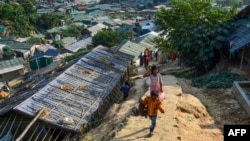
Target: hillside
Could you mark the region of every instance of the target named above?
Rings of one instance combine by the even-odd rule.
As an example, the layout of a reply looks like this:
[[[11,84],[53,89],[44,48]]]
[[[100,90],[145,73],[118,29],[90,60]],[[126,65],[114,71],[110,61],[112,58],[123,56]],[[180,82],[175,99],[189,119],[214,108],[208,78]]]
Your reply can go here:
[[[85,134],[81,141],[111,141],[132,141],[130,140],[139,141],[143,140],[154,141],[198,141],[206,139],[206,141],[223,141],[223,124],[232,124],[236,123],[249,124],[250,122],[245,112],[231,94],[231,89],[199,89],[191,86],[190,81],[169,75],[163,75],[164,86],[163,89],[166,95],[166,100],[163,101],[163,106],[166,112],[165,114],[158,113],[157,126],[155,130],[155,134],[151,137],[148,137],[150,122],[149,118],[134,116],[132,112],[133,109],[138,106],[138,102],[139,98],[150,94],[147,90],[149,83],[149,79],[145,78],[135,80],[135,84],[130,95],[128,100],[120,104],[116,104],[112,106],[104,119],[102,124],[96,128],[91,130],[89,133]]]

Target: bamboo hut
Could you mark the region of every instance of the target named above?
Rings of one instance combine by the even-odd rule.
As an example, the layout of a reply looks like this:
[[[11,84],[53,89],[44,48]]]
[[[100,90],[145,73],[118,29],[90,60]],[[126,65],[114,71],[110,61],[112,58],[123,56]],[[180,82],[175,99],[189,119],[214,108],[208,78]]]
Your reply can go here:
[[[129,71],[128,67],[133,59],[134,57],[121,52],[117,52],[102,46],[98,46],[79,60],[79,61],[67,69],[62,73],[39,90],[35,92],[23,101],[19,102],[19,105],[12,106],[13,112],[9,112],[2,116],[1,115],[0,128],[0,139],[7,136],[11,135],[12,139],[15,139],[21,136],[24,131],[28,132],[23,136],[23,139],[28,140],[72,140],[72,138],[76,138],[82,133],[86,131],[90,126],[94,125],[104,117],[104,115],[112,104],[121,100],[122,95],[119,89],[124,80],[128,79]],[[27,129],[28,125],[33,121],[31,120],[38,116],[38,120]]]

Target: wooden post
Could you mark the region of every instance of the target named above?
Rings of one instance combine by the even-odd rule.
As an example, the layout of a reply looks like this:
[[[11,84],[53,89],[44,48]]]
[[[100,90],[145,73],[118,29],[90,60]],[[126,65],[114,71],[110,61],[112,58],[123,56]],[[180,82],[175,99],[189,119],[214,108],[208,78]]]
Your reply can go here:
[[[240,67],[240,71],[242,68],[244,57],[244,50],[242,50],[241,60]]]
[[[43,112],[45,108],[42,108],[36,116],[29,124],[22,133],[16,140],[17,141],[21,141],[22,139],[28,131],[30,128],[36,121]]]

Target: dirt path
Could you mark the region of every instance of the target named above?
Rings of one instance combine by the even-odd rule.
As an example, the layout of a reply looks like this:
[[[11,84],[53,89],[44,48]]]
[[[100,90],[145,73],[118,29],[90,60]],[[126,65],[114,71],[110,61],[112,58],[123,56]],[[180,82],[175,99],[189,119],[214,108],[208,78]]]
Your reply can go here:
[[[163,89],[166,95],[166,98],[163,102],[163,106],[167,113],[163,114],[159,113],[157,120],[157,126],[155,130],[155,134],[151,137],[148,137],[150,122],[149,118],[134,116],[132,113],[132,108],[137,107],[139,98],[143,96],[149,95],[149,91],[144,92],[149,82],[148,78],[140,79],[136,80],[132,91],[135,93],[131,94],[128,100],[120,104],[116,104],[111,107],[109,111],[106,115],[107,120],[102,123],[99,127],[90,131],[85,138],[82,139],[82,141],[87,141],[91,140],[98,141],[145,141],[145,140],[150,141],[200,141],[204,139],[207,141],[223,141],[222,131],[215,126],[213,119],[208,113],[206,109],[198,99],[192,95],[183,93],[181,88],[178,84],[177,79],[173,76],[169,75],[165,75],[163,78],[164,84]]]
[[[182,88],[177,84],[177,80],[174,76],[168,75],[163,76],[163,81],[164,85],[163,89],[166,95],[166,100],[163,101],[163,106],[166,111],[166,114],[159,114],[157,121],[157,126],[155,130],[155,134],[149,138],[148,135],[149,131],[148,128],[150,125],[150,120],[146,118],[142,117],[136,117],[132,115],[128,118],[127,124],[120,130],[112,140],[113,141],[132,141],[130,140],[138,141],[142,141],[146,140],[151,141],[199,141],[205,139],[208,141],[223,141],[222,131],[214,126],[214,122],[209,115],[205,108],[197,98],[189,94],[182,94]],[[149,96],[149,90],[144,94]],[[149,82],[147,79],[147,85]]]
[[[161,140],[165,141],[178,140],[178,131],[176,127],[177,123],[176,118],[176,107],[179,97],[178,98],[177,94],[181,93],[181,88],[176,85],[177,80],[172,76],[163,76],[163,81],[168,84],[163,87],[164,92],[165,91],[167,98],[163,103],[163,106],[167,113],[163,114],[159,114],[157,121],[157,126],[155,130],[155,134],[154,136],[149,139],[154,141]],[[117,134],[113,140],[114,141],[125,141],[132,140],[149,140],[148,136],[149,130],[150,122],[149,118],[142,117],[138,117],[131,115],[128,119],[127,125],[124,126],[121,131],[117,132]],[[147,91],[144,96],[149,95],[149,91]],[[138,89],[142,88],[142,86],[138,86],[137,84]]]
[[[163,90],[167,98],[163,102],[163,107],[167,113],[163,114],[159,113],[157,120],[157,124],[154,135],[152,137],[148,137],[150,122],[149,118],[134,116],[132,113],[132,109],[138,106],[138,102],[139,98],[150,94],[147,90],[150,83],[148,78],[139,79],[135,80],[135,84],[131,92],[128,100],[119,104],[114,104],[106,115],[105,120],[98,128],[92,130],[80,141],[91,141],[89,140],[98,141],[203,141],[223,141],[223,124],[233,124],[237,123],[248,124],[250,123],[249,119],[242,108],[232,95],[230,89],[201,89],[192,87],[191,82],[189,80],[177,78],[171,75],[163,75]],[[146,70],[140,67],[138,69],[138,75],[142,75]]]

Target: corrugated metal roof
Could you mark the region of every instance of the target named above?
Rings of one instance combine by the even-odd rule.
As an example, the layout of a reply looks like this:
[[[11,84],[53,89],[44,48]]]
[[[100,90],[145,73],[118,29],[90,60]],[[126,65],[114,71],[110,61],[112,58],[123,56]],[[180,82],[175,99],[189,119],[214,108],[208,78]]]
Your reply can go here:
[[[63,30],[67,30],[73,25],[78,26],[82,26],[86,27],[86,25],[80,22],[74,22],[76,23],[72,23],[71,25],[66,25],[58,27],[56,27],[52,28],[46,31],[49,33],[58,33],[62,31]]]
[[[107,26],[101,23],[99,23],[93,26],[88,28],[88,31],[90,31],[92,36],[94,35],[99,31],[105,28],[109,28]]]
[[[135,57],[138,57],[142,51],[143,53],[146,48],[147,47],[144,47],[136,43],[129,41],[126,42],[126,43],[121,46],[118,50],[121,52],[131,55]]]
[[[237,21],[236,25],[237,25],[236,31],[232,34],[229,37],[229,41],[231,45],[229,51],[230,49],[230,53],[234,53],[234,52],[247,46],[248,45],[250,45],[250,28],[248,27],[247,26],[248,20],[246,19],[242,19],[238,21]]]
[[[21,58],[10,59],[12,60],[1,61],[0,64],[0,70],[6,68],[15,67],[13,66],[23,65],[24,61],[23,58],[19,57]]]
[[[0,74],[4,74],[5,73],[14,71],[19,70],[25,67],[23,66],[24,62],[23,58],[19,57],[21,58],[10,59],[12,60],[1,61],[0,64]]]
[[[71,130],[79,133],[83,125],[89,121],[92,115],[102,103],[104,99],[112,90],[119,81],[121,76],[122,76],[130,62],[133,57],[119,52],[115,53],[110,50],[100,46],[90,52],[87,54],[76,63],[69,68],[55,79],[49,83],[44,87],[22,103],[15,107],[14,110],[33,116],[36,116],[36,113],[40,108],[45,107],[49,110],[47,115],[42,118],[41,120],[59,127]],[[73,124],[65,124],[60,121],[65,118],[69,118],[73,120]],[[118,58],[122,56],[125,58]]]
[[[37,9],[37,13],[41,14],[50,13],[54,12],[56,10],[54,9],[50,8],[52,9],[41,8],[39,9]]]
[[[80,14],[76,14],[72,15],[72,17],[74,20],[75,21],[79,21],[90,20],[94,17],[93,16],[85,14],[81,14],[83,13]]]
[[[106,12],[101,10],[97,10],[99,9],[95,10],[91,12],[89,12],[89,15],[94,16],[100,16],[101,17],[106,15]]]
[[[103,23],[108,24],[113,26],[117,24],[113,21],[113,19],[108,16],[102,16],[97,18],[96,17],[96,22],[99,23]]]
[[[154,38],[155,38],[159,35],[155,35],[158,33],[152,32],[149,33],[140,37],[138,41],[138,45],[139,43],[140,45],[145,47],[149,49],[150,50],[155,51],[156,50],[155,46],[157,45],[153,42]]]
[[[63,45],[64,46],[68,46],[76,42],[77,41],[75,37],[65,37],[62,39]]]
[[[64,48],[72,52],[76,52],[80,49],[87,48],[87,46],[92,44],[92,37],[88,37],[88,38],[81,40],[70,45]]]
[[[1,39],[0,40],[0,44],[4,44],[10,48],[11,49],[20,49],[29,50],[32,46],[32,44],[26,43],[15,42],[14,40],[16,39],[12,37],[5,37]]]

